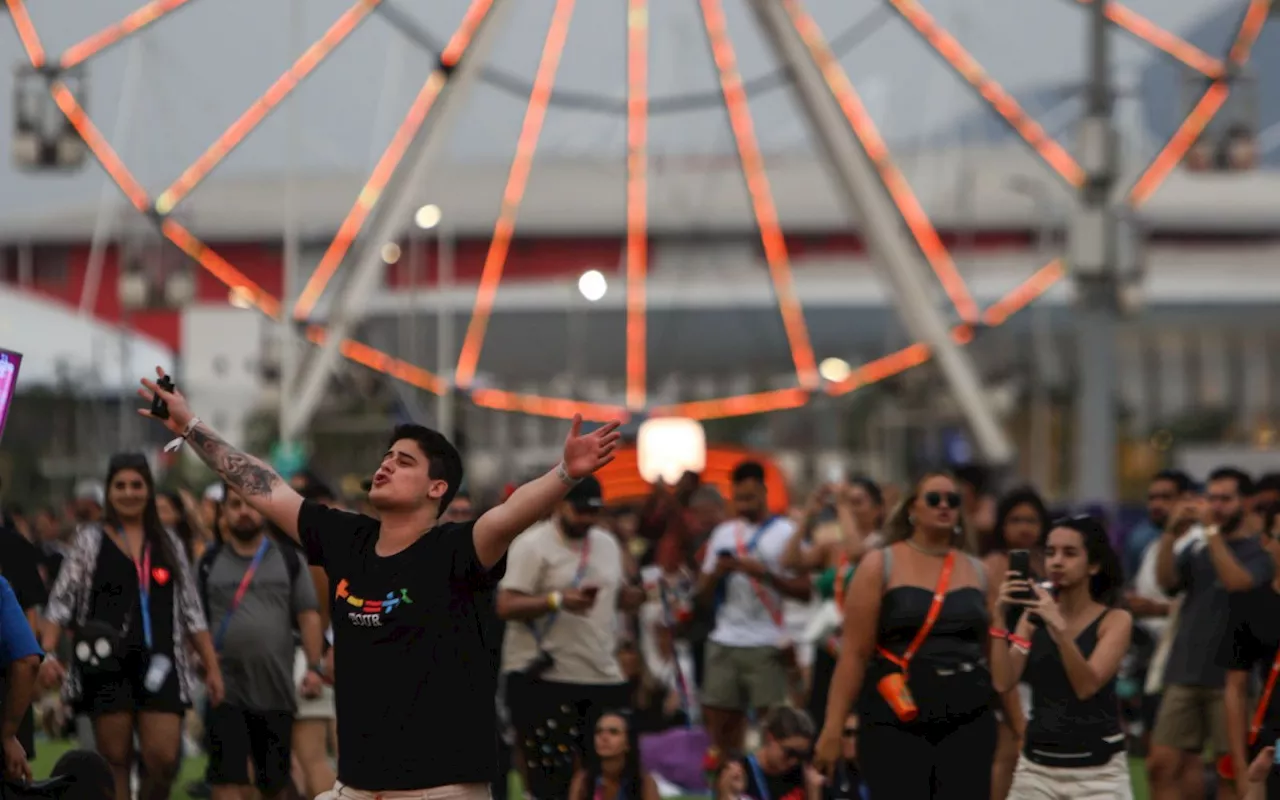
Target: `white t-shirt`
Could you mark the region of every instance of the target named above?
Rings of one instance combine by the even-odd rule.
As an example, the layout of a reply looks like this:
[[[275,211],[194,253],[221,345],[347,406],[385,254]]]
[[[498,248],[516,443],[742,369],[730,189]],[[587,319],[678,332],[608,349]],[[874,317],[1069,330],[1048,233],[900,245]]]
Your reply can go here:
[[[599,591],[591,610],[581,615],[563,611],[557,612],[548,627],[548,615],[533,621],[541,633],[541,647],[553,657],[553,666],[541,676],[551,682],[599,685],[623,683],[624,679],[616,657],[618,626],[617,596],[625,581],[621,547],[614,536],[602,528],[591,528],[585,542],[589,542],[585,571],[580,586],[597,586]],[[566,542],[553,522],[548,521],[537,524],[518,536],[509,548],[508,567],[499,587],[536,597],[571,588],[581,562],[583,544]],[[502,671],[509,672],[525,669],[537,657],[538,645],[528,625],[522,621],[509,621],[503,642]]]
[[[770,609],[782,609],[783,603],[781,595],[765,582],[759,583],[760,589],[771,598],[768,608],[762,601],[751,579],[739,573],[731,573],[727,578],[722,601],[717,610],[716,624],[708,639],[718,644],[733,647],[780,647],[787,633],[778,624]],[[714,573],[718,553],[727,549],[736,554],[754,543],[747,555],[763,562],[771,572],[784,577],[792,575],[781,566],[781,558],[796,528],[788,518],[774,518],[765,522],[763,532],[756,536],[760,527],[740,519],[724,522],[715,529],[709,539],[702,567],[704,574]]]

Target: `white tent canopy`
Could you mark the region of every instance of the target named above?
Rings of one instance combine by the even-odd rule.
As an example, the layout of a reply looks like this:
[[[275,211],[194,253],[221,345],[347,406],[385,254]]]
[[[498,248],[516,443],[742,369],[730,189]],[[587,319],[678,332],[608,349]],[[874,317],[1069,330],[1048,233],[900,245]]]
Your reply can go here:
[[[18,392],[38,386],[53,386],[69,380],[82,392],[117,393],[151,372],[156,364],[173,364],[174,353],[160,342],[135,333],[121,334],[121,330],[91,317],[82,317],[69,307],[0,285],[0,348],[17,351],[24,355],[18,385]]]

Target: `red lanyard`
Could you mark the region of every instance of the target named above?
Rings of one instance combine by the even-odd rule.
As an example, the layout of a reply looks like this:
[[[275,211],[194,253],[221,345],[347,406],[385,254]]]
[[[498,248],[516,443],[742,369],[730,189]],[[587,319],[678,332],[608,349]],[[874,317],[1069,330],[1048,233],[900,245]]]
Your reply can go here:
[[[748,578],[759,600],[773,619],[776,625],[781,628],[784,624],[783,612],[775,597],[755,578]],[[736,536],[738,557],[746,557],[750,555],[745,536],[745,524],[739,523]]]
[[[927,638],[936,622],[946,598],[955,561],[955,551],[951,550],[945,557],[932,601],[926,617],[915,636],[901,656],[897,656],[883,647],[876,648],[880,655],[900,668],[905,675],[907,671],[909,663]]]
[[[839,612],[843,616],[847,585],[850,579],[853,565],[846,549],[841,554],[835,573],[835,579],[833,590],[835,604]]]

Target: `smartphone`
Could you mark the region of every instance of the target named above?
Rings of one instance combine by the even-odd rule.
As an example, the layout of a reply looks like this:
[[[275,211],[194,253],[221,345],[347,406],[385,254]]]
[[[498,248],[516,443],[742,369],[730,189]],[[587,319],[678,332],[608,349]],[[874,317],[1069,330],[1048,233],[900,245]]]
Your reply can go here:
[[[167,420],[170,416],[167,404],[158,393],[153,398],[150,412],[151,416],[161,420]],[[156,385],[165,391],[171,392],[175,389],[175,385],[169,375],[166,374],[160,377]]]
[[[1030,551],[1025,549],[1018,549],[1009,551],[1009,571],[1016,573],[1024,580],[1031,580],[1031,564]],[[1034,598],[1034,592],[1029,589],[1016,593],[1016,599],[1030,600]]]
[[[600,587],[591,585],[588,585],[580,587],[581,592],[585,595],[593,602],[595,601],[599,593]]]
[[[1275,748],[1275,753],[1273,757],[1273,763],[1280,766],[1280,739],[1277,739],[1274,746]]]
[[[717,558],[727,558],[731,559],[736,558],[736,552],[731,549],[726,548],[720,550],[716,552]]]

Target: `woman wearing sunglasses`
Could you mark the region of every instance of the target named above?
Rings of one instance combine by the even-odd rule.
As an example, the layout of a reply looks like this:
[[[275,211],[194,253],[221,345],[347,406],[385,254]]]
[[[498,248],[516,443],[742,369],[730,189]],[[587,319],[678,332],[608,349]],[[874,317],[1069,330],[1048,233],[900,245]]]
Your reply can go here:
[[[1051,589],[1010,572],[1001,588],[995,614],[999,621],[1016,605],[1026,609],[1013,633],[994,628],[990,633],[1002,646],[993,647],[991,665],[997,690],[1009,691],[1021,681],[1030,685],[1032,702],[1022,758],[1016,770],[1009,798],[1132,798],[1132,791],[1116,687],[1116,674],[1131,642],[1132,618],[1128,611],[1117,608],[1123,587],[1123,570],[1101,523],[1090,517],[1078,517],[1054,522],[1045,542],[1044,558]]]
[[[819,794],[821,789],[821,776],[816,774],[809,765],[813,742],[814,726],[805,711],[788,706],[776,706],[766,714],[761,726],[763,733],[761,746],[742,760],[746,775],[746,786],[743,795],[754,800],[801,800]]]
[[[930,473],[917,483],[889,521],[884,549],[869,553],[855,573],[846,595],[843,643],[829,693],[825,724],[818,743],[815,764],[830,774],[841,753],[845,719],[855,699],[859,700],[859,752],[862,778],[870,796],[910,800],[918,798],[988,798],[997,724],[990,703],[993,686],[986,664],[990,605],[994,600],[983,564],[974,556],[958,551],[962,527],[959,486],[949,474]]]

